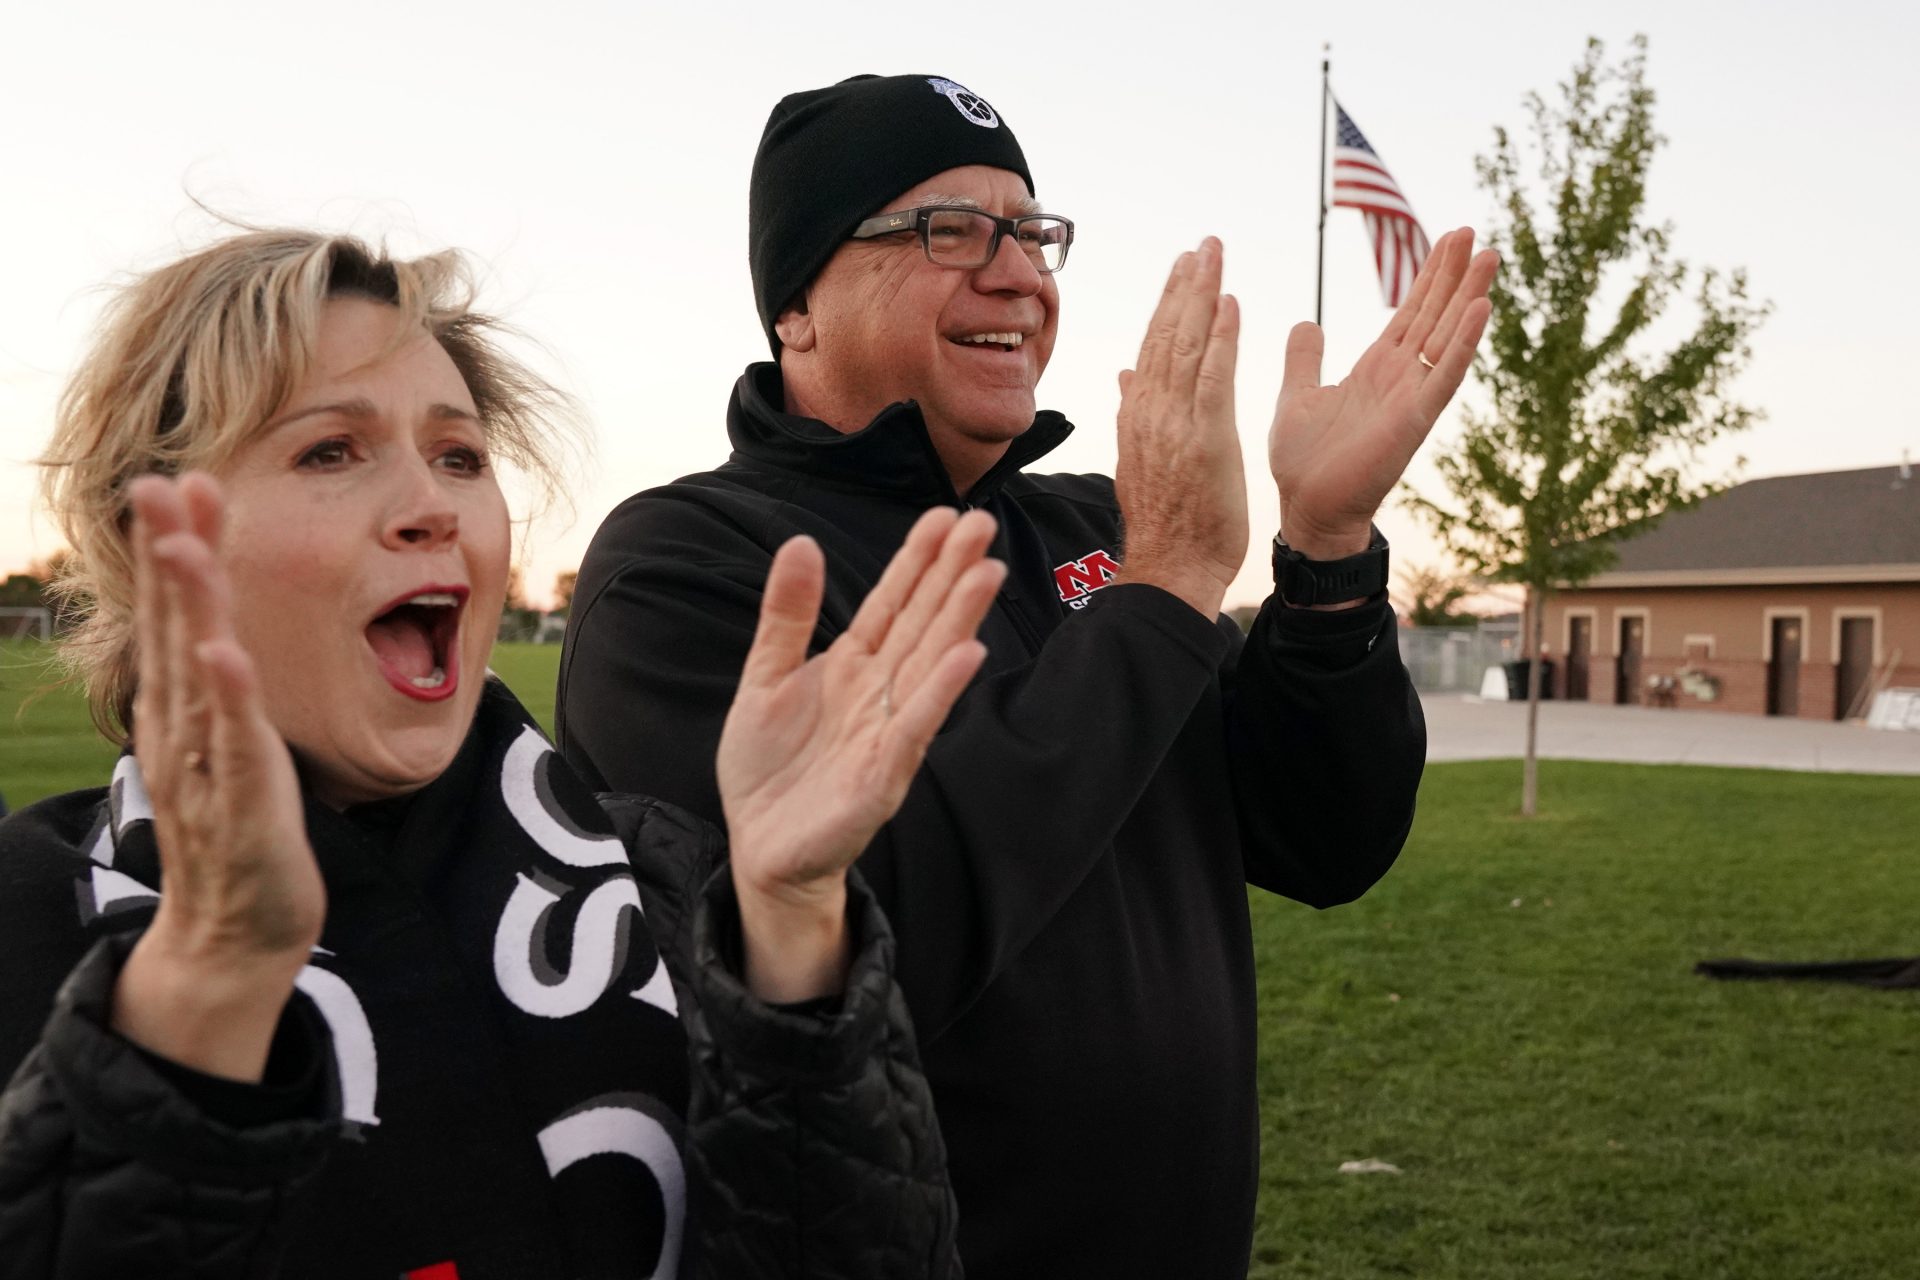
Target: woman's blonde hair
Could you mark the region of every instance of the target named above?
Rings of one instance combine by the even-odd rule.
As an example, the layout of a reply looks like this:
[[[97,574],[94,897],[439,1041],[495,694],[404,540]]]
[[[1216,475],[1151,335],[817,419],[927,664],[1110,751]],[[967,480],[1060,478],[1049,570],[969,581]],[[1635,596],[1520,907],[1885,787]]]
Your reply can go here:
[[[249,230],[137,278],[109,303],[95,341],[60,396],[52,439],[41,460],[43,498],[74,553],[55,587],[76,621],[61,649],[69,678],[84,686],[96,726],[116,744],[128,740],[136,675],[132,562],[126,488],[139,475],[219,467],[283,405],[311,370],[323,306],[332,297],[365,297],[397,307],[396,349],[423,327],[446,351],[467,383],[493,451],[531,478],[543,503],[560,494],[563,448],[575,439],[575,414],[567,397],[501,347],[499,322],[472,310],[477,288],[468,262],[455,250],[402,262],[354,237],[297,230]]]

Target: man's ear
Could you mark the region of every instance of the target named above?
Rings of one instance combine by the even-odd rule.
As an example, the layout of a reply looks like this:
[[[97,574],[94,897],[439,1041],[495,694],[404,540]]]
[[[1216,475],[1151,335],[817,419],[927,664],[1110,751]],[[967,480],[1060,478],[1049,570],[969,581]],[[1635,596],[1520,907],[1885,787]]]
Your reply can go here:
[[[808,308],[806,294],[803,290],[776,319],[775,332],[785,349],[800,352],[810,351],[817,341],[814,323]]]

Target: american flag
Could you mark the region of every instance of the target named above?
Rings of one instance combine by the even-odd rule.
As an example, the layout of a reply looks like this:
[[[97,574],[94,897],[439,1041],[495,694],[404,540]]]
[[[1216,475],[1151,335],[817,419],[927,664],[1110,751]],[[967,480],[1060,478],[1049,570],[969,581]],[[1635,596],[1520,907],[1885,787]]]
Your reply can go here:
[[[1401,191],[1367,140],[1337,101],[1337,136],[1333,164],[1333,206],[1362,210],[1371,239],[1376,265],[1387,307],[1398,307],[1410,289],[1429,251],[1429,242]]]

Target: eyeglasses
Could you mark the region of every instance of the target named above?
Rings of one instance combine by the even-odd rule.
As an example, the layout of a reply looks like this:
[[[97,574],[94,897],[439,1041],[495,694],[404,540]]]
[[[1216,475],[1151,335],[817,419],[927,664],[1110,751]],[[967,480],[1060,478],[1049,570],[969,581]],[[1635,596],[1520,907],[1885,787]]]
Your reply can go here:
[[[983,268],[995,258],[1003,236],[1011,234],[1038,271],[1051,274],[1062,268],[1074,235],[1072,220],[1047,213],[1006,219],[969,206],[932,205],[880,214],[859,224],[848,238],[858,240],[917,231],[927,259],[937,265],[963,269]]]

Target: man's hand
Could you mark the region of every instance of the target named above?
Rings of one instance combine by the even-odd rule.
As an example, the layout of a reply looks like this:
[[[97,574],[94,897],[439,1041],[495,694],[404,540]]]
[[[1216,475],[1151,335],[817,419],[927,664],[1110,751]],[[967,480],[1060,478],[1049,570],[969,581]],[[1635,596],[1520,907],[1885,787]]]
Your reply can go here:
[[[288,749],[267,718],[253,664],[234,636],[229,584],[216,556],[224,510],[218,486],[206,475],[188,474],[179,481],[145,476],[131,485],[138,675],[134,722],[135,750],[152,804],[164,892],[156,916],[129,956],[115,987],[113,1028],[150,1051],[196,1070],[239,1080],[259,1080],[279,1017],[325,921],[325,891],[306,833],[299,787]]]
[[[1235,298],[1221,295],[1222,245],[1211,236],[1177,261],[1149,326],[1135,369],[1122,372],[1115,485],[1126,528],[1125,565],[1119,581],[1148,583],[1172,592],[1211,620],[1245,557],[1248,535],[1245,480],[1234,406],[1234,381],[1240,316]]]
[[[731,870],[741,911],[748,988],[764,1000],[789,1003],[839,990],[849,961],[844,926],[847,869],[899,807],[934,735],[986,655],[975,634],[1005,577],[1005,565],[983,557],[996,529],[991,515],[938,508],[921,517],[845,632],[824,652],[807,659],[824,588],[823,554],[811,538],[793,538],[778,551],[770,571],[757,632],[718,746],[716,769],[731,847]]]
[[[1320,386],[1323,335],[1318,325],[1301,322],[1289,335],[1281,392],[1269,439],[1269,461],[1280,495],[1282,537],[1311,560],[1334,560],[1366,550],[1374,515],[1464,378],[1491,310],[1486,295],[1499,263],[1491,250],[1472,255],[1472,229],[1462,228],[1440,237],[1410,292],[1377,341],[1360,358],[1349,377],[1335,386]]]

